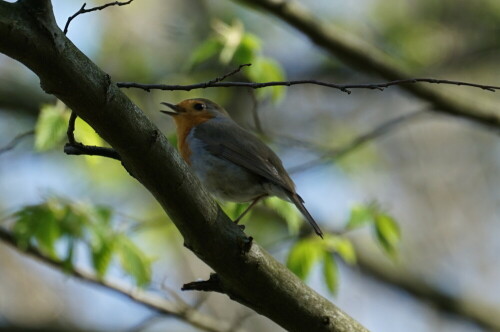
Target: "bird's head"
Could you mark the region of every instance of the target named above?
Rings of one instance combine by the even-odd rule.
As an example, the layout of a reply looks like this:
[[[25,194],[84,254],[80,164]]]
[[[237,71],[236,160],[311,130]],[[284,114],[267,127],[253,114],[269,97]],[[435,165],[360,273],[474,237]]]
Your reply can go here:
[[[173,117],[177,126],[194,126],[214,118],[221,117],[229,117],[228,113],[219,105],[207,99],[201,98],[196,98],[192,99],[188,99],[174,105],[166,102],[160,103],[170,108],[170,110],[161,110],[161,112]]]

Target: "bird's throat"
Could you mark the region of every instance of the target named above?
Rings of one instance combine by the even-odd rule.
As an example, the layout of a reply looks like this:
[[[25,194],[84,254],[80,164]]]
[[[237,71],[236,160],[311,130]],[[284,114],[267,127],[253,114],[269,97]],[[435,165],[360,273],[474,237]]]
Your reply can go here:
[[[187,142],[187,138],[193,128],[200,124],[209,120],[214,117],[208,114],[205,116],[178,116],[174,117],[175,123],[176,125],[178,142],[177,143],[179,152],[186,163],[190,164],[191,148],[190,150],[189,145]]]

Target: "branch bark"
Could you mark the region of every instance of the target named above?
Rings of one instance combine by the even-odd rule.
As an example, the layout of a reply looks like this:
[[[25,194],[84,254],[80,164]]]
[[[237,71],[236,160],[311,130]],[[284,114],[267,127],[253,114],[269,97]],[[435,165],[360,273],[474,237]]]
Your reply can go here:
[[[313,42],[352,67],[365,72],[376,74],[390,81],[412,77],[391,58],[376,48],[364,43],[355,41],[353,37],[344,32],[341,33],[321,22],[319,18],[315,17],[295,1],[283,0],[230,0],[241,3],[253,8],[259,8],[277,17],[306,35]],[[468,120],[489,127],[500,133],[500,116],[494,112],[482,109],[472,101],[459,100],[441,91],[435,90],[428,86],[419,84],[407,84],[400,87],[418,98],[429,102],[433,107],[434,111]]]
[[[0,51],[24,64],[39,76],[43,89],[61,100],[86,122],[118,152],[124,165],[154,196],[170,216],[183,236],[186,246],[217,272],[222,291],[232,298],[268,317],[289,331],[367,331],[362,326],[331,303],[308,287],[287,269],[255,243],[251,243],[239,227],[224,214],[213,199],[203,190],[199,182],[166,139],[137,106],[130,101],[101,69],[76,48],[57,26],[52,11],[51,1],[46,0],[21,0],[15,3],[0,2]]]

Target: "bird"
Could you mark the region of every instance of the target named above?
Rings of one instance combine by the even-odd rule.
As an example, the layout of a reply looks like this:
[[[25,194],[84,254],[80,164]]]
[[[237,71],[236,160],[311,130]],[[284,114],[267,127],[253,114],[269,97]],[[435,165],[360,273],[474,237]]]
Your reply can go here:
[[[266,197],[276,196],[282,199],[293,203],[311,225],[317,235],[323,238],[323,233],[314,219],[305,207],[303,200],[296,191],[294,183],[285,169],[279,157],[263,142],[256,136],[236,123],[225,109],[214,102],[204,98],[194,98],[184,100],[176,104],[161,101],[162,105],[166,106],[170,109],[160,111],[172,117],[175,123],[176,127],[178,149],[183,159],[191,168],[207,190],[219,200],[237,202],[252,202],[247,208],[234,222],[238,223],[241,219],[257,202]]]

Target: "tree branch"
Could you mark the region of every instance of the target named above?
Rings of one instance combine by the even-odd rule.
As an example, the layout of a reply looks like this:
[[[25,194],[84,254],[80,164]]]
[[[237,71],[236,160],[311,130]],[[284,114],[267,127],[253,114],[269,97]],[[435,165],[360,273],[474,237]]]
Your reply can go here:
[[[68,140],[64,147],[64,152],[69,155],[81,155],[100,156],[109,158],[117,160],[121,160],[120,156],[114,149],[110,148],[95,146],[91,146],[85,145],[77,141],[74,136],[75,122],[77,118],[77,114],[72,110],[68,124],[67,134]]]
[[[384,53],[377,49],[359,41],[345,31],[338,32],[322,23],[320,19],[310,13],[297,2],[288,0],[230,0],[244,4],[252,8],[259,8],[277,17],[308,36],[313,42],[341,60],[353,67],[362,71],[376,74],[392,82],[396,82],[405,77],[412,77],[392,59]],[[428,86],[417,84],[405,84],[412,83],[411,79],[406,82],[401,87],[418,98],[430,102],[433,106],[433,111],[464,119],[490,128],[496,132],[500,132],[500,117],[494,111],[481,109],[474,101],[459,100],[449,96],[444,92],[434,90]],[[487,90],[492,90],[487,86],[483,86]]]
[[[166,139],[137,106],[132,103],[91,60],[78,50],[56,25],[53,15],[38,15],[31,9],[43,1],[37,0],[24,0],[16,3],[0,2],[0,52],[20,61],[38,75],[43,89],[60,99],[112,146],[121,157],[123,164],[154,196],[169,215],[183,236],[186,245],[201,259],[214,269],[219,277],[222,290],[256,311],[268,317],[289,331],[322,331],[349,332],[366,331],[362,326],[324,298],[308,287],[298,278],[255,243],[250,243],[242,230],[225,215],[213,199],[204,190],[199,181]]]
[[[266,82],[221,82],[217,77],[216,79],[201,83],[185,85],[149,84],[143,84],[132,82],[120,82],[116,83],[119,88],[135,88],[142,89],[149,92],[154,89],[158,90],[175,91],[179,90],[186,91],[197,89],[229,87],[239,87],[257,89],[275,86],[289,86],[309,84],[322,86],[336,89],[346,93],[351,94],[353,89],[365,89],[382,91],[386,88],[393,86],[402,86],[412,84],[423,83],[464,86],[472,87],[493,92],[500,90],[500,86],[486,85],[468,82],[429,78],[420,78],[400,79],[388,82],[380,83],[352,84],[338,84],[334,83],[308,79],[304,80],[280,81]]]
[[[5,146],[0,148],[0,154],[2,154],[11,150],[15,148],[17,145],[19,143],[25,138],[30,136],[34,134],[35,131],[33,130],[29,130],[29,131],[22,133],[16,136],[7,144]]]
[[[64,28],[62,32],[66,35],[68,31],[69,27],[69,25],[73,19],[82,14],[88,13],[94,11],[102,10],[108,7],[113,6],[122,6],[130,4],[133,0],[128,0],[130,1],[122,2],[117,1],[110,3],[109,3],[99,6],[87,9],[85,9],[86,5],[86,3],[84,3],[80,9],[74,14],[68,18]]]
[[[170,302],[158,294],[137,289],[129,285],[110,280],[100,279],[93,274],[81,269],[75,268],[68,270],[66,262],[53,259],[46,256],[33,246],[29,245],[23,253],[42,263],[50,266],[61,272],[62,272],[82,281],[102,287],[116,294],[129,298],[135,302],[165,315],[171,315],[205,331],[219,332],[228,331],[231,326],[230,322],[225,322],[206,315],[198,311],[184,303],[176,302]],[[0,227],[0,241],[18,251],[22,251],[17,247],[17,243],[13,235],[8,231]]]

